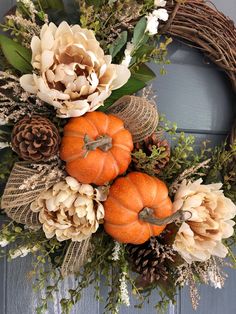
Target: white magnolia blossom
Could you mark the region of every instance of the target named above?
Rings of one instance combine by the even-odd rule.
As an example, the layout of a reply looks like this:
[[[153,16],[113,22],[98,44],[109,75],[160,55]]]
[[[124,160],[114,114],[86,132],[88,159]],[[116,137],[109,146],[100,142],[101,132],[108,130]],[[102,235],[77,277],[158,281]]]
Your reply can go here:
[[[39,220],[43,226],[43,230],[47,238],[52,238],[54,235],[60,241],[68,240],[77,241],[82,241],[87,238],[98,229],[99,223],[103,222],[104,214],[104,208],[101,202],[105,200],[107,196],[107,189],[103,189],[103,187],[95,188],[88,184],[82,184],[72,177],[66,177],[65,180],[58,183],[48,190],[42,193],[31,205],[31,211],[39,213]]]
[[[153,12],[146,16],[147,22],[146,31],[150,36],[154,35],[158,33],[159,20],[167,21],[169,16],[167,10],[162,8],[158,9],[153,11]]]
[[[134,48],[134,45],[130,42],[128,42],[126,48],[124,52],[125,57],[122,62],[121,64],[127,67],[129,67],[130,63],[132,59],[132,56],[131,55]]]
[[[195,261],[206,261],[212,256],[217,256],[223,258],[227,255],[228,251],[221,240],[231,237],[234,232],[233,227],[235,223],[232,219],[236,216],[236,207],[230,199],[225,197],[221,189],[222,185],[221,183],[205,185],[202,184],[202,178],[192,183],[188,183],[183,181],[175,196],[175,200],[173,204],[174,211],[181,210],[190,212],[191,216],[187,221],[183,222],[177,233],[173,246],[173,247],[182,257],[186,262],[191,263]]]
[[[32,65],[34,69],[34,74],[29,74],[23,75],[20,79],[20,83],[24,90],[32,94],[36,94],[40,99],[53,106],[57,109],[57,115],[62,118],[80,116],[89,111],[93,111],[103,104],[105,100],[111,95],[112,90],[118,89],[126,83],[130,76],[130,72],[127,66],[114,64],[111,63],[112,59],[111,55],[105,55],[99,43],[91,30],[81,28],[79,25],[70,26],[64,21],[57,27],[54,23],[44,24],[41,30],[40,37],[34,36],[31,41],[32,57]]]
[[[167,2],[168,1],[160,0],[155,0],[154,3],[155,6],[158,7],[165,7]]]

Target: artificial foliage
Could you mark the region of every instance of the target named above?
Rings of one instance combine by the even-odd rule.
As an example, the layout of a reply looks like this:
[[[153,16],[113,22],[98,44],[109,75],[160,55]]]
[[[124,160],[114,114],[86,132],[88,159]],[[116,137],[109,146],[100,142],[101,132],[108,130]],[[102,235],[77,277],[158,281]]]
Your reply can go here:
[[[142,170],[146,170],[146,172],[151,174],[156,173],[154,174],[159,174],[162,170],[166,166],[170,159],[170,145],[166,139],[161,139],[157,132],[146,138],[141,142],[136,143],[133,152],[133,156],[132,160],[134,169],[142,171]]]
[[[168,62],[168,47],[176,36],[199,48],[214,62],[225,71],[235,87],[235,45],[236,31],[232,21],[203,1],[127,0],[75,1],[69,5],[61,0],[19,0],[7,14],[1,27],[5,33],[0,35],[0,58],[1,62],[0,81],[0,172],[1,216],[4,221],[0,233],[1,256],[6,254],[4,247],[8,245],[7,255],[9,260],[31,254],[34,260],[27,276],[34,284],[35,293],[46,287],[36,313],[45,313],[66,276],[74,275],[74,284],[68,291],[64,291],[60,303],[61,313],[69,313],[82,297],[82,291],[90,285],[94,286],[94,299],[105,303],[105,313],[118,313],[121,305],[130,306],[131,293],[136,299],[136,308],[141,308],[155,289],[160,297],[154,308],[163,313],[182,287],[188,286],[194,310],[200,302],[199,284],[222,288],[227,277],[225,267],[236,267],[234,251],[235,242],[236,190],[236,135],[234,123],[231,133],[220,146],[213,147],[207,140],[196,146],[195,137],[178,131],[178,127],[157,110],[154,92],[148,84],[156,76],[147,63],[152,61],[161,65],[161,74],[166,74],[165,67]],[[108,289],[107,300],[102,299],[99,288],[101,277]]]

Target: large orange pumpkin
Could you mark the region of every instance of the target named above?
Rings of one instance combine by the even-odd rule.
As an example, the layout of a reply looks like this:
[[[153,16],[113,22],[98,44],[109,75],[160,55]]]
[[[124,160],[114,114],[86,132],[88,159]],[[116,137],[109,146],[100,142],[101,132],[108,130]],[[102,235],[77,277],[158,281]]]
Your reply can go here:
[[[131,160],[131,152],[133,148],[132,136],[129,131],[125,129],[123,121],[112,115],[107,115],[101,112],[90,112],[81,117],[74,118],[70,119],[64,129],[64,133],[60,150],[60,156],[62,160],[66,161],[66,170],[71,176],[76,178],[80,183],[93,183],[99,185],[103,185],[126,171]]]
[[[172,203],[168,195],[168,190],[164,182],[158,179],[143,173],[137,172],[131,172],[127,176],[118,178],[113,184],[110,189],[108,199],[104,202],[105,214],[105,218],[104,227],[106,232],[118,241],[124,243],[141,244],[148,240],[152,236],[157,236],[165,229],[164,221],[169,219],[162,219],[168,217],[172,217],[176,214],[172,214]],[[147,221],[155,222],[160,225],[155,225]]]

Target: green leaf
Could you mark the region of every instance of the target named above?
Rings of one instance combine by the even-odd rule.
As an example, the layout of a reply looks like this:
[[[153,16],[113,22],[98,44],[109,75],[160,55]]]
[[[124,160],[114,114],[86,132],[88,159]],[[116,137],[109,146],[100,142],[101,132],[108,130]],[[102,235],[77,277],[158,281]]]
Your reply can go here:
[[[86,0],[86,3],[89,5],[93,6],[98,7],[104,4],[102,3],[105,1],[101,0]]]
[[[125,45],[127,41],[128,33],[127,31],[123,31],[119,36],[113,43],[110,47],[109,50],[110,56],[111,54],[113,59],[120,51],[124,46]]]
[[[64,5],[63,0],[47,0],[48,3],[50,8],[55,9],[64,9]]]
[[[146,36],[148,37],[145,33],[146,28],[147,24],[147,20],[146,17],[142,17],[136,25],[134,29],[134,32],[132,42],[135,46],[138,46],[143,40]]]
[[[141,64],[138,68],[138,70],[132,75],[134,78],[144,82],[148,82],[152,80],[156,77],[155,73],[145,64]]]
[[[176,290],[176,288],[175,283],[174,283],[172,278],[168,278],[168,279],[164,281],[163,279],[159,279],[158,281],[158,285],[159,287],[164,293],[172,302],[173,303],[175,302]]]
[[[64,9],[64,5],[63,0],[39,0],[40,5],[44,10],[49,9],[53,9],[62,10]]]
[[[136,63],[137,60],[141,59],[145,56],[150,56],[150,55],[156,47],[156,46],[144,44],[143,44],[141,45],[140,45],[133,55],[131,64],[129,65],[131,66]]]
[[[101,111],[105,111],[117,100],[123,96],[133,94],[142,89],[146,86],[145,82],[137,79],[131,76],[131,77],[126,84],[119,89],[112,92],[111,96],[106,100],[104,106],[102,106],[98,109]]]
[[[16,69],[23,73],[28,73],[32,71],[31,60],[31,51],[23,46],[4,35],[0,34],[0,45],[3,53],[8,62]]]

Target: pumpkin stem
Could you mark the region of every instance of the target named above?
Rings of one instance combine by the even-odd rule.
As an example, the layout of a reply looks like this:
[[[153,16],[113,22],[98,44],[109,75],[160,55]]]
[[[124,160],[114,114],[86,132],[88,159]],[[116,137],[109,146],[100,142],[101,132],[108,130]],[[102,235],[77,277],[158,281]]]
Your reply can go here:
[[[86,155],[89,151],[93,151],[97,149],[98,148],[105,152],[112,148],[112,139],[110,136],[106,135],[102,135],[98,136],[95,140],[90,139],[90,137],[86,134],[84,137],[84,144],[83,148],[86,152]]]
[[[140,213],[139,211],[139,219],[143,221],[147,222],[154,225],[160,226],[172,223],[173,222],[180,221],[182,222],[187,220],[191,218],[192,214],[191,212],[187,211],[180,210],[167,217],[163,218],[156,218],[154,215],[154,211],[152,208],[144,207]],[[190,216],[186,217],[188,216],[185,214],[190,214]]]

